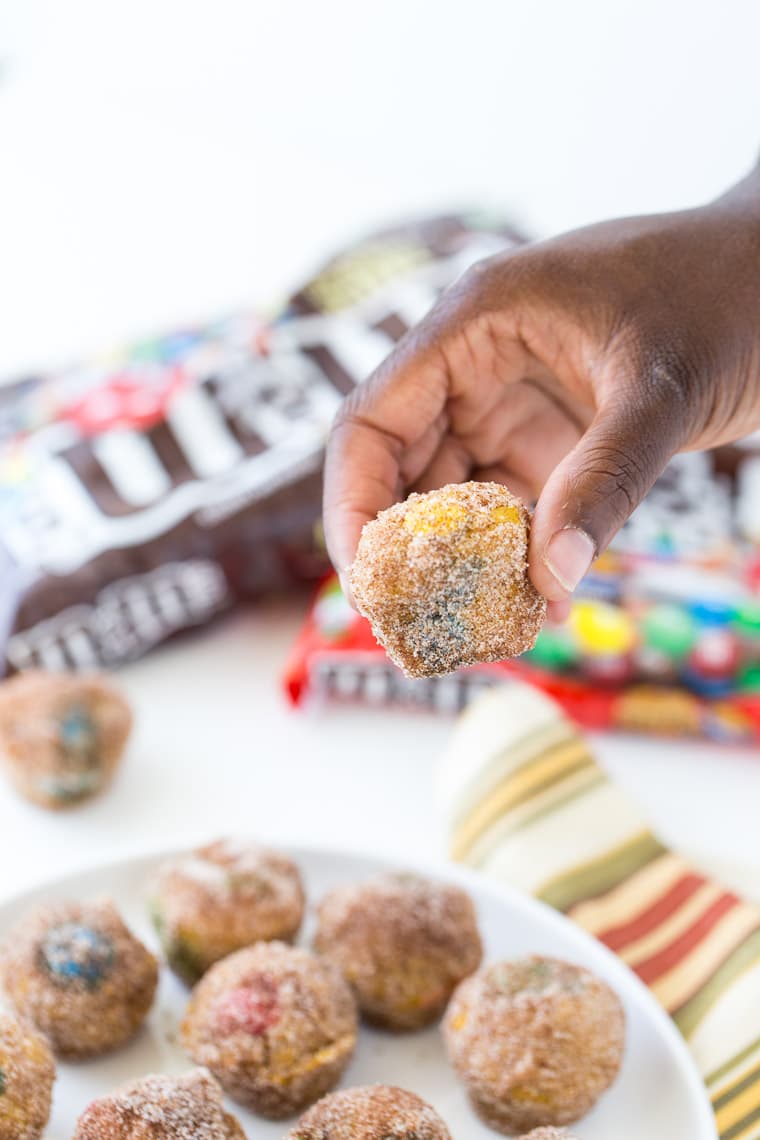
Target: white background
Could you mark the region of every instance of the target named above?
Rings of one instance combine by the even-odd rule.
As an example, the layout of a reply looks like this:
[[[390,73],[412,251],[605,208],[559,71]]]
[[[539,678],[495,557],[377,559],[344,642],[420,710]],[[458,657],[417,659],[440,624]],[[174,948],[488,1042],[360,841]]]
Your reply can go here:
[[[377,0],[0,0],[0,50],[5,76],[0,98],[0,374],[112,344],[123,337],[250,302],[271,303],[325,250],[373,222],[412,211],[470,203],[507,208],[538,236],[615,214],[685,207],[717,194],[750,167],[760,146],[760,4],[747,0]]]
[[[481,203],[507,208],[540,236],[611,214],[691,206],[715,194],[750,167],[760,142],[760,4],[641,0],[473,0],[454,2],[303,0],[0,0],[0,375],[91,351],[180,320],[203,318],[239,305],[273,303],[324,251],[376,221],[418,210]],[[122,674],[138,710],[138,729],[122,776],[110,796],[70,815],[50,817],[0,789],[0,895],[54,873],[121,853],[236,829],[423,857],[442,851],[442,835],[431,792],[435,759],[448,731],[447,721],[335,710],[317,718],[291,716],[279,697],[277,678],[303,607],[295,604],[266,607],[157,654]],[[667,838],[760,895],[759,758],[702,747],[605,739],[599,750]]]

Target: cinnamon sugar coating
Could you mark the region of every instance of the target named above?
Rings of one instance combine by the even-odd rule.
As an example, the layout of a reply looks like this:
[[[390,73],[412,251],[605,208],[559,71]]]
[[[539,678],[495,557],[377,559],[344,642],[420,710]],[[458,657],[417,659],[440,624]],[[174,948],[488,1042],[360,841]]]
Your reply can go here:
[[[95,1056],[122,1045],[136,1033],[152,1005],[159,975],[156,959],[128,929],[109,899],[85,904],[62,902],[41,906],[22,919],[8,934],[0,961],[5,990],[20,1015],[29,1019],[48,1039],[55,1053],[63,1057],[76,1058]]]
[[[110,682],[100,675],[66,675],[35,670],[20,674],[0,683],[0,757],[15,787],[23,796],[46,808],[61,809],[74,805],[101,792],[111,781],[121,759],[132,726],[132,714],[127,702]]]
[[[274,941],[250,946],[213,965],[194,989],[182,1027],[182,1045],[196,1063],[206,1066],[233,1099],[262,1116],[277,1120],[301,1111],[335,1086],[352,1055],[357,1037],[357,1012],[351,989],[335,966],[303,950]]]
[[[238,1121],[223,1109],[221,1088],[205,1070],[198,1069],[182,1077],[152,1076],[130,1083],[111,1095],[94,1101],[79,1119],[73,1140],[245,1140],[245,1135]]]
[[[287,1140],[451,1140],[451,1136],[445,1124],[433,1108],[415,1094],[396,1087],[376,1085],[339,1091],[324,1098],[311,1108],[288,1135]]]
[[[444,1018],[444,1035],[450,1059],[465,1084],[475,1109],[489,1127],[510,1136],[535,1128],[573,1123],[587,1113],[618,1075],[624,1051],[625,1019],[620,1000],[605,983],[585,969],[558,960],[534,957],[491,965],[464,981],[456,991]]]
[[[330,892],[320,904],[315,948],[339,967],[353,988],[362,1013],[368,1021],[396,1030],[413,1030],[434,1021],[443,1011],[457,984],[480,965],[482,948],[474,907],[468,895],[459,887],[408,874],[386,873],[360,884],[339,887]]]
[[[189,984],[193,984],[218,960],[257,941],[292,940],[301,926],[305,901],[301,877],[295,864],[283,854],[265,849],[253,843],[221,840],[172,859],[161,866],[151,886],[151,913],[170,967]]]
[[[374,634],[396,664],[409,676],[420,677],[448,673],[466,665],[512,658],[532,647],[546,616],[546,603],[529,580],[527,569],[530,516],[524,505],[501,484],[471,482],[449,485],[424,494],[415,494],[386,510],[364,526],[349,580],[358,609],[370,620]]]
[[[49,1118],[55,1073],[53,1057],[47,1042],[29,1025],[8,1014],[0,1013],[0,1140],[40,1140]]]
[[[519,1140],[576,1140],[576,1138],[564,1129],[550,1127],[536,1129]]]

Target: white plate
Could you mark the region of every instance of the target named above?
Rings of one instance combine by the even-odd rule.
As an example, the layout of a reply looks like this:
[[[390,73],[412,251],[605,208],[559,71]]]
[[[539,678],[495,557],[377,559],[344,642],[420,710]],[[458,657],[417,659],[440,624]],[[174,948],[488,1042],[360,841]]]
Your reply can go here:
[[[576,1130],[581,1140],[716,1140],[715,1123],[705,1092],[682,1038],[642,984],[611,953],[547,907],[491,884],[485,878],[455,867],[417,866],[408,869],[461,883],[475,898],[488,961],[533,952],[546,953],[583,964],[605,978],[622,998],[628,1017],[628,1041],[625,1062],[615,1085]],[[144,1030],[130,1046],[102,1060],[60,1067],[48,1140],[70,1140],[76,1120],[88,1103],[125,1081],[152,1072],[180,1073],[191,1065],[174,1042],[188,991],[166,971],[162,978],[158,999]],[[447,1062],[437,1028],[401,1037],[362,1029],[356,1056],[344,1075],[343,1086],[380,1082],[408,1087],[429,1100],[446,1120],[455,1140],[492,1140],[495,1135],[475,1118]],[[106,893],[112,896],[135,931],[153,948],[157,942],[145,914],[145,883],[164,854],[113,864],[52,883],[0,907],[0,937],[28,906],[58,898],[84,899]],[[303,871],[311,903],[336,884],[363,879],[389,865],[367,857],[330,851],[293,849],[291,853]],[[289,1124],[262,1122],[233,1106],[252,1140],[282,1140]]]

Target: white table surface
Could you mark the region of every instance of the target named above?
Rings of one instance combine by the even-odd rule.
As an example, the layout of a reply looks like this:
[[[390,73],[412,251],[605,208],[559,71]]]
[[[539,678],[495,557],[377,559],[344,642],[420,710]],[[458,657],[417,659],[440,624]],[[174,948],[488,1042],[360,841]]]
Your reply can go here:
[[[277,678],[305,608],[302,599],[279,599],[227,617],[211,628],[166,647],[117,675],[137,712],[137,726],[121,773],[109,794],[69,813],[53,814],[27,804],[0,782],[0,832],[4,857],[0,862],[0,899],[53,876],[133,853],[196,842],[224,833],[261,835],[273,840],[351,848],[407,859],[444,856],[444,837],[433,794],[436,761],[452,724],[448,718],[346,707],[301,713],[287,708]],[[760,845],[756,823],[760,793],[760,755],[714,747],[613,737],[599,738],[597,753],[638,800],[664,838],[760,900]]]

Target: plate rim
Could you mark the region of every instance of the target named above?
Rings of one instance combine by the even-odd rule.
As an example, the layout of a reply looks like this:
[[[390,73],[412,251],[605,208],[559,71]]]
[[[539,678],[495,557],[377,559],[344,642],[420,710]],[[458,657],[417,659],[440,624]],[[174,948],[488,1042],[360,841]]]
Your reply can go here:
[[[306,844],[287,838],[272,839],[264,834],[247,839],[278,850],[291,857],[299,865],[307,865],[313,856],[375,864],[380,869],[416,872],[427,877],[445,879],[487,894],[496,902],[505,904],[523,913],[540,915],[544,922],[562,929],[577,943],[605,961],[612,973],[621,979],[621,983],[647,1011],[676,1057],[681,1074],[689,1087],[694,1102],[699,1105],[700,1126],[704,1125],[704,1140],[718,1138],[714,1115],[706,1088],[687,1043],[671,1018],[636,974],[611,950],[566,916],[542,901],[474,869],[447,859],[403,859],[374,851],[336,845]],[[4,927],[11,912],[24,905],[25,899],[33,906],[45,892],[60,890],[68,881],[144,867],[148,879],[150,869],[164,860],[184,854],[204,844],[206,840],[186,845],[170,844],[123,854],[100,863],[63,872],[35,885],[28,886],[0,900],[0,944],[5,936]]]

